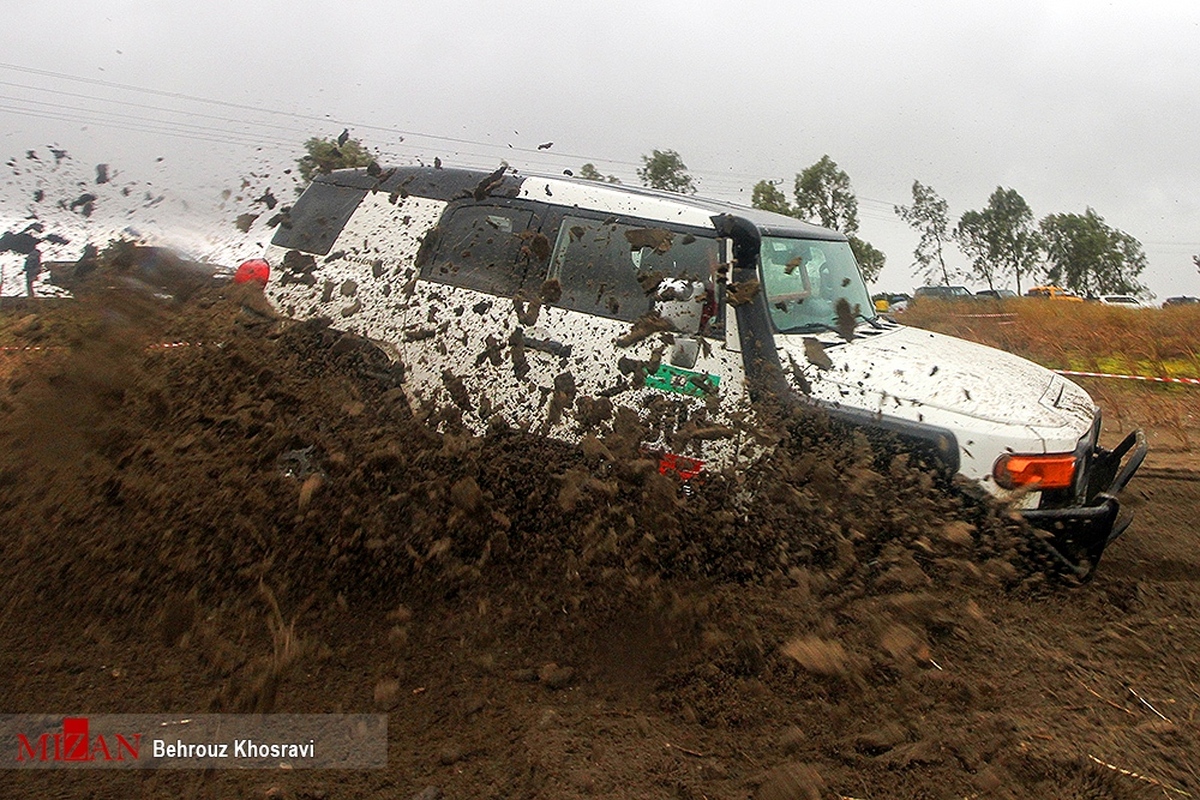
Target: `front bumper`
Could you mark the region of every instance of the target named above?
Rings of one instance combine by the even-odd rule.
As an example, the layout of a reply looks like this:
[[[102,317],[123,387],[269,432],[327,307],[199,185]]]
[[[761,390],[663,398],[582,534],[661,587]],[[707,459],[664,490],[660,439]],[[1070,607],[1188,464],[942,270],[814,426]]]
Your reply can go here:
[[[1117,497],[1141,465],[1149,449],[1143,431],[1137,430],[1132,432],[1111,452],[1091,441],[1088,446],[1082,480],[1073,504],[1062,507],[1032,509],[1021,512],[1028,523],[1050,535],[1044,540],[1053,560],[1082,580],[1091,577],[1106,547],[1118,538],[1130,525],[1133,513],[1120,514],[1120,505]]]

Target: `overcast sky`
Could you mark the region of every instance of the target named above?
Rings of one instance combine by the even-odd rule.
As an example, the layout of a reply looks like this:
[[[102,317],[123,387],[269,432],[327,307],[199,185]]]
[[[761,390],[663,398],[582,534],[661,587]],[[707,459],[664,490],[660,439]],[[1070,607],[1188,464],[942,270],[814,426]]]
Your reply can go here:
[[[949,202],[952,217],[983,207],[997,186],[1016,189],[1038,216],[1094,208],[1109,224],[1140,239],[1151,262],[1142,278],[1159,297],[1200,293],[1200,275],[1190,259],[1200,248],[1200,2],[960,2],[605,2],[268,2],[213,0],[196,4],[101,0],[57,6],[0,0],[0,157],[15,157],[22,176],[10,177],[0,214],[10,218],[28,211],[30,180],[66,196],[77,188],[53,182],[93,180],[95,163],[107,162],[134,199],[162,195],[194,212],[219,205],[221,190],[250,174],[251,189],[291,197],[286,169],[309,136],[349,132],[391,161],[494,167],[502,158],[523,172],[560,172],[590,162],[632,184],[641,156],[655,148],[678,150],[704,195],[749,202],[750,189],[760,179],[782,180],[788,194],[795,174],[828,153],[849,175],[860,203],[861,235],[888,256],[879,288],[897,291],[920,285],[910,266],[917,236],[892,213],[893,205],[910,203],[913,179],[931,186]],[[139,210],[128,197],[123,212],[133,227],[167,206]],[[68,151],[72,163],[48,169],[50,143]],[[253,249],[270,236],[264,225],[238,246]],[[225,214],[244,209],[236,197],[225,201]],[[39,148],[39,164],[25,159],[26,150]]]

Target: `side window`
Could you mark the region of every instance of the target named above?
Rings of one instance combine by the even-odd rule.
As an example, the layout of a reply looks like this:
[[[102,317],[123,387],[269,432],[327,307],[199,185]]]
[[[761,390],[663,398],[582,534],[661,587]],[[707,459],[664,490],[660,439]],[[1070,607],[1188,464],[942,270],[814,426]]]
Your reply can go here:
[[[281,222],[272,240],[274,245],[317,255],[326,255],[351,216],[366,194],[366,190],[347,187],[321,182],[313,182],[305,191],[293,207],[285,215],[285,221]]]
[[[560,305],[575,310],[628,321],[636,320],[652,309],[655,290],[664,279],[672,279],[711,286],[712,273],[720,261],[717,239],[646,225],[637,225],[566,216],[560,227],[551,262],[550,278],[558,278],[562,288]]]
[[[430,257],[421,264],[421,278],[502,296],[513,296],[522,286],[528,273],[537,272],[548,254],[548,247],[542,235],[530,229],[533,213],[527,209],[498,206],[464,206],[451,210],[430,235],[436,236]]]

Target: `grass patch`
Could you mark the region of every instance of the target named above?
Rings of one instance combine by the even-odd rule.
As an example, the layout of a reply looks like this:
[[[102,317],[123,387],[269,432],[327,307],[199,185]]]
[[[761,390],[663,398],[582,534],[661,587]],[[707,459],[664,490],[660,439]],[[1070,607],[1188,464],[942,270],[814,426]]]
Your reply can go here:
[[[1071,303],[1038,299],[1018,299],[1001,303],[983,302],[948,303],[926,300],[914,304],[900,318],[904,323],[972,340],[1017,354],[1050,368],[1159,377],[1200,377],[1200,307],[1185,306],[1162,309],[1132,309],[1088,303]]]

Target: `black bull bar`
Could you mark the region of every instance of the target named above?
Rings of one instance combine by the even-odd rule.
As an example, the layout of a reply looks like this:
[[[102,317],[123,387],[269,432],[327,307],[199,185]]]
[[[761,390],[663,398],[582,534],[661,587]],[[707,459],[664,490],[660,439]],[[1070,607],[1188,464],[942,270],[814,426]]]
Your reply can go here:
[[[1141,465],[1148,451],[1148,446],[1142,430],[1134,430],[1112,451],[1097,446],[1089,456],[1087,498],[1085,504],[1066,507],[1022,510],[1022,516],[1033,526],[1049,534],[1044,542],[1051,554],[1066,570],[1082,580],[1090,579],[1106,547],[1123,534],[1132,521],[1132,513],[1121,515],[1117,497]]]

